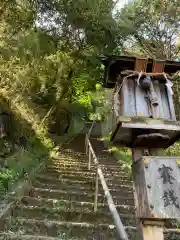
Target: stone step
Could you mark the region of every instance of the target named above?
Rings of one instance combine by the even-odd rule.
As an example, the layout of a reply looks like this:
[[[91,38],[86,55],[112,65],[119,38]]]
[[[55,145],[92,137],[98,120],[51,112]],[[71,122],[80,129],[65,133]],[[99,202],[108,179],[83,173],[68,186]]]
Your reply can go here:
[[[94,194],[95,190],[95,183],[90,185],[85,185],[77,184],[73,182],[69,183],[66,183],[62,182],[61,184],[57,183],[50,183],[36,182],[35,184],[34,182],[34,187],[41,188],[49,188],[53,190],[65,190],[72,191],[76,190],[88,192],[92,194]],[[128,195],[133,193],[133,189],[132,187],[130,188],[120,186],[117,188],[109,188],[110,193],[114,196],[118,196],[123,195],[123,194]],[[104,193],[104,191],[100,184],[99,189],[99,193]]]
[[[90,185],[94,186],[95,178],[91,178],[79,179],[81,180],[77,179],[59,178],[59,179],[56,177],[49,176],[42,174],[40,174],[36,176],[36,180],[41,182],[48,183],[59,183],[59,184],[63,182],[70,183],[68,184],[76,183],[84,185]],[[123,186],[132,187],[132,183],[131,181],[123,180],[116,181],[116,182],[110,179],[111,180],[106,180],[108,187],[114,186],[113,187],[115,188],[121,186]],[[98,184],[101,186],[101,183]]]
[[[76,163],[87,164],[88,162],[88,157],[86,156],[82,158],[77,158],[73,156],[68,156],[70,157],[59,157],[55,159],[53,159],[50,163],[54,164],[69,163],[75,164]],[[113,158],[108,156],[106,157],[98,156],[97,158],[100,164],[109,165],[110,165],[110,166],[119,164],[121,166],[120,162],[116,162],[118,161],[114,159]],[[92,160],[92,164],[94,163]]]
[[[88,162],[84,163],[79,164],[81,163],[74,161],[71,161],[67,162],[63,161],[61,162],[53,162],[49,163],[47,167],[50,168],[65,168],[69,169],[74,168],[78,168],[87,170],[88,168]],[[95,166],[94,164],[93,166]]]
[[[25,235],[18,233],[13,233],[11,232],[7,233],[0,233],[0,240],[67,240],[66,235],[65,233],[63,238],[63,233],[61,239],[58,236],[57,238],[55,237],[40,236],[36,235]],[[180,237],[178,232],[174,233],[165,233],[164,238],[165,236],[164,240],[180,240]],[[87,240],[87,238],[76,238],[72,237],[74,238],[68,238],[68,240]],[[114,237],[113,240],[115,240]]]
[[[44,236],[32,235],[26,235],[16,232],[18,233],[12,233],[11,231],[9,232],[4,232],[0,233],[0,240],[60,240],[59,238],[51,237]]]
[[[104,224],[99,224],[98,226],[94,224],[90,224],[85,222],[61,222],[57,221],[39,220],[23,218],[18,218],[14,219],[9,217],[6,221],[5,227],[6,233],[9,229],[12,232],[20,232],[24,234],[25,235],[35,235],[55,237],[60,237],[58,238],[62,240],[65,239],[71,239],[71,238],[75,239],[100,240],[98,239],[108,240],[117,239],[117,234],[114,225]],[[136,227],[127,226],[129,227],[125,227],[130,238],[132,240],[134,239],[134,235],[136,231]]]
[[[81,211],[83,208],[83,210],[88,212],[92,212],[94,207],[94,203],[90,202],[72,201],[55,199],[41,198],[24,197],[22,201],[22,205],[23,204],[26,206],[34,206],[41,207],[41,206],[49,208],[55,208],[67,210],[72,210],[76,209],[77,211]],[[135,214],[135,210],[134,206],[126,205],[116,205],[117,211],[121,213],[122,214]],[[109,212],[109,208],[107,203],[101,204],[100,202],[98,205],[98,212]]]
[[[83,163],[79,162],[75,161],[77,162],[68,162],[62,161],[64,162],[59,162],[49,163],[49,166],[48,164],[47,169],[55,169],[53,170],[60,169],[64,169],[71,170],[75,169],[79,170],[84,171],[88,170],[88,162]],[[128,173],[125,171],[123,166],[117,163],[112,165],[113,164],[109,164],[109,165],[105,163],[99,163],[100,166],[102,170],[107,171],[124,172],[126,174]],[[96,169],[96,167],[94,163],[91,163],[91,171],[95,171]]]
[[[43,172],[46,174],[51,175],[70,175],[87,176],[91,176],[89,177],[94,176],[92,177],[96,176],[96,171],[94,168],[94,171],[90,170],[83,170],[85,171],[73,169],[72,170],[62,169],[50,169],[46,168]],[[118,171],[113,171],[107,170],[103,170],[104,177],[114,176],[115,177],[122,177],[124,179],[128,179],[127,174],[124,173],[126,172]]]
[[[90,171],[88,169],[88,165],[83,164],[83,166],[79,164],[73,165],[72,165],[68,163],[69,164],[63,164],[51,165],[47,166],[47,169],[46,167],[47,172],[50,171],[76,171],[89,172],[87,171],[92,172],[95,172],[97,168],[93,165],[93,167],[92,165]],[[122,167],[118,165],[115,167],[116,166],[112,167],[109,167],[105,165],[100,165],[101,168],[103,172],[115,172],[123,174],[128,174],[121,168]]]
[[[72,165],[87,166],[88,164],[88,159],[81,160],[75,159],[60,159],[62,160],[58,160],[49,162],[49,165],[69,165],[67,164]],[[110,160],[112,159],[108,159],[105,161],[101,160],[103,159],[98,159],[99,164],[102,165],[109,167],[109,166],[111,167],[115,166],[120,167],[122,167],[121,163],[116,161],[117,162]],[[91,162],[92,167],[94,165],[95,167],[95,164],[93,160]]]
[[[81,180],[80,182],[78,181],[75,182],[71,181],[60,181],[56,182],[52,181],[44,182],[43,180],[39,180],[35,182],[34,182],[33,186],[39,188],[51,188],[53,190],[66,190],[66,189],[70,190],[74,191],[72,190],[78,189],[83,191],[87,191],[94,192],[95,190],[95,182],[85,184],[81,184]],[[100,190],[102,190],[101,187]]]
[[[88,192],[74,191],[70,191],[56,190],[41,188],[34,188],[33,187],[31,196],[35,197],[48,198],[53,198],[72,201],[79,201],[94,202],[94,194],[89,194]],[[130,197],[129,193],[127,196],[123,195],[124,196],[112,196],[115,203],[116,204],[128,204],[133,205],[134,203],[133,193]],[[98,194],[98,202],[101,203],[106,203],[106,199],[104,195],[105,194]]]
[[[68,161],[83,161],[81,162],[87,161],[88,157],[85,153],[85,155],[78,156],[73,153],[71,154],[64,154],[60,155],[60,154],[53,157],[52,157],[51,161],[54,162],[63,161],[61,160]]]
[[[45,175],[49,177],[52,177],[58,179],[65,179],[82,180],[93,180],[95,179],[95,175],[90,175],[85,173],[80,175],[78,174],[75,173],[77,172],[71,173],[63,173],[53,172],[51,173],[42,173]],[[130,182],[129,178],[126,176],[119,175],[115,174],[113,174],[107,173],[109,174],[104,174],[105,180],[109,181],[113,181],[114,183],[116,182],[121,183],[123,181]]]
[[[116,230],[113,225],[113,221],[109,209],[101,184],[99,182],[98,206],[98,210],[95,214],[93,210],[94,204],[94,194],[96,171],[96,166],[92,163],[92,168],[88,172],[88,157],[84,152],[84,138],[79,143],[78,138],[62,149],[57,156],[52,159],[47,167],[34,181],[34,186],[28,196],[24,197],[20,204],[12,211],[12,217],[6,219],[5,232],[0,233],[0,239],[9,239],[56,240],[113,240],[117,239]],[[127,176],[121,165],[117,161],[104,147],[101,141],[93,140],[93,144],[95,147],[95,151],[103,172],[109,188],[123,223],[126,227],[129,236],[129,240],[135,240],[135,233],[136,233],[134,212],[134,201],[132,183],[131,178]]]
[[[52,160],[54,161],[49,161],[49,166],[59,166],[63,165],[68,166],[72,166],[76,165],[75,166],[80,163],[77,159],[73,160],[73,159],[67,161],[67,159],[65,159],[61,161]],[[102,159],[99,159],[99,164],[103,167],[107,167],[111,169],[117,169],[117,167],[120,168],[123,166],[117,161],[113,161],[109,159],[108,162],[110,164],[102,163],[101,164]],[[83,168],[87,168],[88,164],[88,159],[84,159],[86,160],[83,162],[82,161],[80,166]],[[94,162],[92,160],[91,162],[92,166],[95,166]]]
[[[86,154],[80,156],[80,155],[78,156],[73,153],[71,154],[67,154],[69,155],[65,154],[64,156],[64,154],[56,156],[52,158],[52,161],[60,160],[64,159],[63,158],[67,160],[69,159],[73,160],[74,159],[78,160],[83,161],[87,160],[89,157],[89,152],[87,156]],[[109,152],[102,152],[104,153],[99,152],[95,152],[96,157],[100,160],[103,161],[108,162],[112,162],[117,163],[116,157],[115,159],[114,156]]]
[[[73,163],[77,162],[81,162],[84,163],[84,164],[88,162],[88,157],[87,155],[82,157],[78,157],[71,155],[67,156],[59,156],[55,158],[54,157],[51,159],[51,163],[59,163],[63,162],[67,163],[67,162],[71,163],[69,162],[75,162]]]
[[[84,151],[74,151],[71,149],[67,149],[61,148],[59,152],[57,152],[57,154],[58,156],[53,157],[56,158],[60,156],[70,156],[68,155],[72,156],[73,155],[74,156],[81,157],[86,155],[85,151],[85,147],[83,150]],[[84,147],[83,145],[82,147]]]
[[[173,229],[165,229],[164,236],[164,240],[180,240],[180,229],[175,228]]]
[[[99,212],[95,213],[92,211],[85,211],[82,206],[82,210],[70,209],[58,209],[58,207],[50,208],[44,207],[30,206],[26,206],[21,204],[14,209],[12,215],[15,219],[17,217],[24,218],[40,220],[44,220],[48,219],[50,221],[64,221],[69,222],[67,221],[76,222],[85,222],[92,223],[96,225],[101,224],[112,224],[113,221],[112,216],[109,211],[105,213],[103,212]],[[130,226],[135,226],[135,216],[128,214],[122,214],[120,215],[123,225]]]

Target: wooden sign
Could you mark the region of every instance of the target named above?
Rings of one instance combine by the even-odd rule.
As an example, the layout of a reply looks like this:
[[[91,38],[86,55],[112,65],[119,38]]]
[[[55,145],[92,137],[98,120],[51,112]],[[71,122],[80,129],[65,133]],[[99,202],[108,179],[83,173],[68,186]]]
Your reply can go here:
[[[137,217],[149,219],[153,218],[158,219],[176,219],[180,218],[180,158],[170,157],[144,157],[132,165],[135,193],[135,202],[137,210]]]

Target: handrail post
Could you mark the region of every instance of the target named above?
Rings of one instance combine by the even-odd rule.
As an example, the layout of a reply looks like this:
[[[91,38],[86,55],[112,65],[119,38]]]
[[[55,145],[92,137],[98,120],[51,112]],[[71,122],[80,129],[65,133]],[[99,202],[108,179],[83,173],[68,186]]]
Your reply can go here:
[[[91,168],[91,158],[92,156],[90,148],[89,150],[89,156],[88,169],[90,172]]]
[[[85,144],[86,152],[86,156],[88,153],[88,146],[87,135],[85,138]]]
[[[98,197],[99,185],[99,180],[98,171],[98,167],[97,165],[96,179],[95,188],[95,192],[94,207],[94,212],[97,212],[98,201]]]
[[[89,139],[91,134],[94,127],[94,125],[96,121],[96,119],[94,119],[92,124],[87,135],[88,139]]]
[[[128,237],[125,230],[115,205],[113,199],[109,190],[105,179],[101,168],[98,163],[98,160],[95,154],[89,139],[89,137],[87,134],[85,140],[88,147],[87,148],[87,153],[89,157],[88,168],[90,171],[91,167],[91,161],[93,160],[95,165],[97,169],[96,176],[95,190],[94,201],[94,212],[97,212],[98,204],[98,199],[99,183],[99,179],[100,181],[102,186],[108,203],[109,209],[112,215],[118,234],[120,240],[128,240]],[[89,150],[89,155],[88,153]]]

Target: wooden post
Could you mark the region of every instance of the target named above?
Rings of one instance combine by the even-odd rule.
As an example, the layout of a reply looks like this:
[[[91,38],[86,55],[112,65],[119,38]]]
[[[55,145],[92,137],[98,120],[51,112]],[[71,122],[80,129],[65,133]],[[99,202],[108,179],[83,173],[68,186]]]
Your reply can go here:
[[[94,208],[94,212],[97,212],[98,198],[99,183],[98,168],[97,166],[96,178],[95,189],[95,193]]]
[[[143,239],[146,240],[164,240],[164,236],[163,232],[164,226],[164,222],[162,221],[145,221],[141,224],[143,225],[142,229],[143,235]]]

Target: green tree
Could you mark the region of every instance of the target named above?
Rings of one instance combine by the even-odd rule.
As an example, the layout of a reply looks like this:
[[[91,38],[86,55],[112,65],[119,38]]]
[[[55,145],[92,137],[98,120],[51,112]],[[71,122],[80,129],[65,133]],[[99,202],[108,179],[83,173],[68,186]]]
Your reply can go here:
[[[112,53],[117,47],[117,35],[118,30],[116,22],[112,14],[114,4],[112,0],[84,1],[69,1],[60,0],[50,1],[32,0],[18,1],[12,0],[6,2],[1,6],[1,10],[3,18],[0,21],[0,49],[1,53],[0,62],[0,85],[11,90],[29,99],[47,110],[59,108],[64,101],[70,102],[68,104],[76,103],[76,106],[83,105],[90,111],[90,97],[95,91],[95,84],[101,81],[101,73],[97,56],[100,54]]]
[[[54,34],[61,38],[61,44],[63,39],[66,43],[66,47],[68,46],[72,49],[81,50],[88,45],[94,46],[100,51],[112,51],[115,46],[115,40],[117,28],[116,22],[112,16],[112,12],[114,5],[113,0],[100,0],[96,1],[88,0],[85,1],[81,0],[74,1],[68,0],[66,1],[62,0],[56,1],[42,1],[40,4],[38,21],[40,22],[42,27],[50,33],[54,35]]]
[[[143,0],[138,0],[134,2],[129,4],[116,16],[119,25],[120,33],[124,40],[124,46],[132,49],[134,45],[139,46],[144,55],[156,58],[165,59],[176,59],[179,55],[179,50],[177,46],[177,40],[179,36],[180,22],[180,2],[176,0],[171,1],[163,0],[155,0],[151,1]]]

